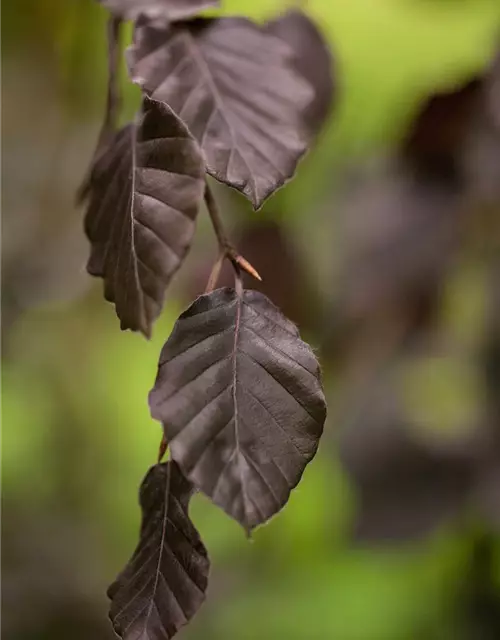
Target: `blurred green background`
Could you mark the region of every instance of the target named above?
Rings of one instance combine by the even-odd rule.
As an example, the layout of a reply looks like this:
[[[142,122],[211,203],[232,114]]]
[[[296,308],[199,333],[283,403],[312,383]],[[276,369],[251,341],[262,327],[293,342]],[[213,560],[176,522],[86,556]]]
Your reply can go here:
[[[120,330],[113,308],[102,300],[102,284],[84,273],[88,249],[74,195],[92,154],[104,106],[106,78],[105,10],[90,0],[4,0],[2,7],[2,245],[2,383],[3,623],[7,639],[110,638],[105,589],[128,559],[136,543],[139,521],[137,491],[141,479],[156,457],[161,427],[148,416],[147,394],[155,378],[158,354],[177,316],[204,284],[205,262],[214,258],[217,250],[209,226],[201,213],[197,242],[172,290],[151,342]],[[336,453],[345,379],[325,360],[325,380],[332,410],[322,446],[284,510],[248,541],[240,528],[199,495],[192,504],[193,517],[209,550],[213,564],[208,599],[196,619],[178,637],[229,640],[277,639],[402,640],[500,637],[465,631],[460,602],[473,578],[475,551],[484,533],[482,525],[465,516],[409,543],[380,547],[353,545],[350,533],[356,502],[351,482]],[[293,181],[252,218],[239,198],[222,194],[225,217],[235,233],[256,221],[275,222],[291,242],[325,318],[328,299],[334,294],[336,203],[348,169],[394,148],[427,95],[458,85],[488,67],[500,32],[499,0],[309,0],[303,3],[331,45],[335,64],[337,94],[330,121]],[[440,358],[440,369],[413,366],[403,377],[405,406],[417,423],[431,429],[470,423],[483,399],[476,385],[477,372],[466,358],[480,339],[487,307],[486,266],[479,251],[462,255],[447,281],[442,311],[448,338],[458,345],[459,358]],[[264,20],[288,6],[283,0],[227,0],[222,10]],[[124,120],[134,112],[140,95],[126,81],[124,72]],[[500,577],[498,539],[488,534],[494,585]],[[305,319],[304,335],[319,348],[322,333]],[[259,269],[258,251],[252,262]]]

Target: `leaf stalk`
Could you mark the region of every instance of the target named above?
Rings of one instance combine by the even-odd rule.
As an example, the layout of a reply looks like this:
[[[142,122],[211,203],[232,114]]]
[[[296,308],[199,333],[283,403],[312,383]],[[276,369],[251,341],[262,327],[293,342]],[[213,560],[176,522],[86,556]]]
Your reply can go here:
[[[205,191],[205,202],[219,246],[219,256],[212,269],[206,289],[206,293],[213,291],[215,289],[222,267],[224,259],[228,259],[237,273],[241,269],[259,281],[263,280],[255,268],[242,256],[238,252],[231,242],[224,227],[218,206],[212,190],[207,181]]]

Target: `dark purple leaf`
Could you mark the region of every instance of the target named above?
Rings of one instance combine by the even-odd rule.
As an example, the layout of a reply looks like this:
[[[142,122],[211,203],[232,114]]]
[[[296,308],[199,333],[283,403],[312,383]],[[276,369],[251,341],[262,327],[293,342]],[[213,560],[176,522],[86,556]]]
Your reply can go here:
[[[112,12],[126,19],[135,19],[142,15],[147,16],[147,18],[155,20],[157,19],[167,21],[183,20],[195,16],[205,9],[218,7],[220,3],[219,0],[97,0]]]
[[[161,311],[166,287],[187,253],[194,233],[196,216],[204,191],[204,164],[198,145],[179,118],[165,105],[145,98],[143,109],[136,122],[120,130],[95,165],[89,185],[89,202],[85,220],[85,230],[93,248],[87,267],[89,274],[104,278],[106,299],[114,303],[123,329],[139,330],[149,337],[154,321]]]
[[[225,288],[200,297],[178,320],[172,334],[162,350],[156,383],[150,394],[150,406],[153,417],[162,422],[172,455],[186,476],[201,490],[248,530],[264,522],[284,506],[291,491],[299,481],[305,467],[315,454],[323,428],[326,412],[318,362],[308,345],[301,341],[297,330],[262,293],[244,290],[240,295],[233,289]]]
[[[268,23],[268,30],[289,44],[294,52],[294,63],[298,72],[305,77],[314,89],[314,98],[303,114],[304,124],[312,134],[318,133],[329,114],[332,104],[334,85],[331,53],[322,35],[314,23],[301,11],[292,9],[276,19]]]
[[[194,488],[183,476],[175,462],[154,465],[144,478],[140,491],[140,502],[142,510],[142,521],[139,544],[127,566],[107,591],[111,601],[110,616],[115,632],[125,640],[169,640],[193,617],[205,599],[209,568],[209,561],[206,550],[197,531],[188,516],[188,505]]]
[[[209,175],[245,193],[256,209],[279,187],[292,177],[298,161],[306,150],[307,137],[302,121],[302,114],[312,101],[314,92],[309,84],[294,68],[294,52],[284,41],[244,18],[223,18],[219,19],[200,19],[159,29],[146,24],[137,27],[134,46],[129,49],[128,56],[131,77],[149,96],[166,103],[184,120],[204,151]]]

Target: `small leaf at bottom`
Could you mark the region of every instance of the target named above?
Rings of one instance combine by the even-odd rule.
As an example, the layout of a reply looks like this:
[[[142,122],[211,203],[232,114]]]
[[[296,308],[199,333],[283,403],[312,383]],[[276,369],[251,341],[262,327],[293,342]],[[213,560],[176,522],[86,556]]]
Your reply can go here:
[[[140,502],[142,510],[142,523],[139,543],[129,563],[108,590],[108,596],[111,601],[110,616],[115,632],[125,640],[169,640],[192,618],[204,601],[208,578],[209,562],[206,550],[188,514],[188,504],[193,492],[193,487],[183,476],[174,461],[153,466],[144,478],[140,491]]]

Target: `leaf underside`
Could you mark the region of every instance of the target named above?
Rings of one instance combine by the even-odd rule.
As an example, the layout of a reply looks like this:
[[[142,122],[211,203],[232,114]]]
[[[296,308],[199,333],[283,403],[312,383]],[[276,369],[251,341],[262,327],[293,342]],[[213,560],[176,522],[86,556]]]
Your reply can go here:
[[[218,7],[220,3],[219,0],[99,0],[104,6],[114,13],[126,19],[135,19],[141,15],[147,16],[150,19],[160,19],[172,21],[178,20],[182,20],[193,17],[202,11],[211,8]]]
[[[121,129],[95,163],[91,176],[87,196],[89,200],[85,218],[85,231],[91,243],[91,253],[87,268],[90,274],[104,279],[106,299],[114,303],[123,329],[139,330],[147,336],[151,334],[152,324],[161,311],[164,301],[166,287],[184,259],[194,235],[196,215],[204,192],[204,163],[198,146],[185,126],[167,106],[145,98],[142,112],[136,122]]]
[[[146,24],[137,25],[133,44],[127,53],[131,78],[150,96],[169,105],[187,125],[200,144],[205,155],[208,173],[218,180],[242,191],[258,209],[267,197],[292,177],[298,161],[306,150],[308,136],[301,116],[313,100],[313,89],[295,68],[294,51],[288,44],[262,27],[242,18],[223,18],[219,19],[200,19],[159,28]]]
[[[150,394],[151,416],[162,422],[172,455],[191,482],[249,531],[267,520],[284,506],[292,489],[297,485],[305,467],[315,454],[323,427],[326,411],[318,363],[312,351],[300,338],[297,330],[262,293],[244,290],[240,295],[233,289],[225,288],[200,297],[179,319],[161,354],[156,384]]]
[[[329,48],[315,24],[301,11],[296,9],[291,9],[284,14],[269,22],[267,26],[269,32],[288,43],[294,52],[294,65],[297,70],[310,84],[314,90],[314,98],[310,104],[302,114],[304,125],[311,134],[318,134],[330,112],[334,91],[334,84],[331,54]]]
[[[110,616],[115,632],[125,640],[168,640],[192,618],[204,601],[208,578],[209,562],[206,550],[197,531],[188,516],[188,505],[194,488],[182,475],[174,462],[154,465],[144,478],[140,491],[140,502],[142,510],[142,521],[139,544],[127,566],[107,591],[111,601]]]

